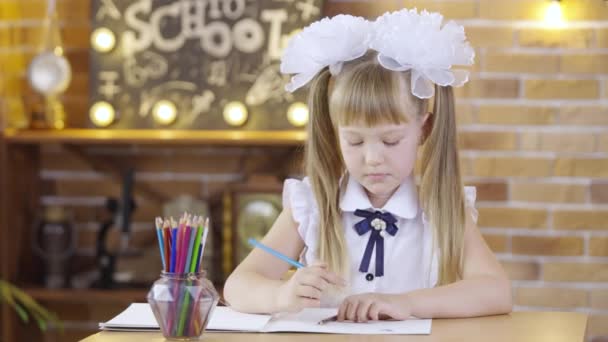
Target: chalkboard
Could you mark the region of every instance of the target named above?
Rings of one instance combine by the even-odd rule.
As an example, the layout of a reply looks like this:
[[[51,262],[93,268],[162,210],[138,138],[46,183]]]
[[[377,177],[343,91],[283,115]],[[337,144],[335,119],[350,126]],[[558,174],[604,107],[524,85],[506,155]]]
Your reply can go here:
[[[283,90],[289,78],[279,73],[280,56],[289,39],[305,26],[321,17],[324,0],[92,0],[91,14],[93,26],[92,31],[98,28],[109,28],[116,36],[116,46],[109,52],[99,52],[91,47],[90,60],[90,105],[102,100],[110,103],[118,113],[112,128],[158,128],[152,117],[152,108],[157,101],[168,100],[175,104],[180,114],[170,128],[181,129],[232,129],[223,119],[223,106],[232,101],[240,101],[248,107],[249,119],[239,130],[270,130],[295,129],[287,120],[286,112],[290,104],[296,101],[305,102],[306,90],[299,90],[292,95]]]

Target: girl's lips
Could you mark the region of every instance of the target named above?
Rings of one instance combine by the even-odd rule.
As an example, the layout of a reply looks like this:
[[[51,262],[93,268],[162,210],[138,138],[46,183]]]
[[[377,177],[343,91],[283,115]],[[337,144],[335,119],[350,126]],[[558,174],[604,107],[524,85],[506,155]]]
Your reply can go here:
[[[366,177],[372,180],[382,180],[388,175],[385,173],[370,173],[372,174],[367,174]]]

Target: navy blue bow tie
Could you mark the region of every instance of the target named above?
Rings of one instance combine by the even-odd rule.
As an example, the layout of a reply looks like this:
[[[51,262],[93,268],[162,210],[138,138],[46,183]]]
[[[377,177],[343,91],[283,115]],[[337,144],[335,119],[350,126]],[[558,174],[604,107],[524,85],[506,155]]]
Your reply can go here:
[[[363,220],[355,224],[354,228],[360,236],[371,230],[371,233],[358,271],[366,273],[368,270],[371,259],[371,255],[375,244],[376,254],[376,259],[375,276],[383,276],[384,272],[384,237],[387,233],[393,236],[397,233],[398,227],[394,224],[398,221],[394,216],[387,212],[383,213],[379,211],[370,211],[357,209],[354,213],[354,215],[365,218]]]

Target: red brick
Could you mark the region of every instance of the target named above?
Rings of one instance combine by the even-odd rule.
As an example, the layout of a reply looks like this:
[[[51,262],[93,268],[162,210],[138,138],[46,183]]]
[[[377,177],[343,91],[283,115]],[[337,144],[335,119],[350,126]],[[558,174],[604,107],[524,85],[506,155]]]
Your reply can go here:
[[[559,118],[559,123],[562,124],[587,125],[608,125],[608,107],[590,106],[566,106],[561,108],[561,112]]]
[[[514,301],[516,305],[539,307],[568,308],[587,307],[587,292],[584,290],[559,288],[544,288],[517,288]]]
[[[506,235],[488,234],[483,234],[484,239],[492,251],[496,253],[500,253],[507,252],[508,241],[509,239]]]
[[[518,80],[502,79],[473,79],[461,87],[454,88],[454,93],[456,98],[517,98],[519,95],[519,89],[520,85]]]
[[[545,210],[535,209],[528,209],[512,208],[498,207],[494,208],[483,207],[478,208],[479,214],[479,221],[478,223],[480,227],[495,227],[518,228],[526,228],[530,229],[537,228],[546,228],[548,215]]]
[[[509,125],[548,125],[556,123],[557,110],[552,107],[534,107],[518,106],[488,105],[480,105],[478,113],[478,122],[482,124]]]
[[[555,163],[555,175],[558,176],[583,177],[602,178],[608,177],[608,158],[568,158],[564,157],[562,158],[558,158]]]
[[[484,71],[497,72],[535,73],[555,73],[559,71],[559,56],[555,55],[528,54],[518,53],[508,53],[494,52],[490,51],[484,55]]]
[[[562,29],[558,30],[548,29],[524,28],[519,31],[519,44],[524,47],[558,48],[569,48],[576,49],[593,47],[595,33],[593,29],[580,29],[576,28],[572,29]]]
[[[608,182],[594,181],[591,185],[590,190],[591,188],[591,202],[594,203],[608,203]]]
[[[479,8],[480,18],[484,19],[495,20],[542,20],[542,10],[546,7],[546,2],[541,0],[511,0],[507,2],[491,0],[479,0]]]
[[[525,97],[531,99],[596,99],[600,97],[599,90],[599,82],[596,80],[558,80],[554,79],[548,80],[544,79],[540,80],[529,79],[524,81],[525,89]]]
[[[585,282],[597,282],[599,283],[608,281],[608,264],[604,263],[570,263],[548,262],[544,264],[544,281]]]
[[[510,132],[460,132],[458,136],[460,149],[469,150],[514,150],[516,147],[516,142],[517,138],[516,133]]]
[[[518,201],[541,202],[553,202],[576,203],[583,203],[586,201],[586,197],[588,186],[577,184],[536,183],[528,182],[523,182],[519,183],[513,183],[511,187],[511,195],[513,200]]]
[[[513,254],[535,255],[552,256],[578,256],[583,254],[583,239],[579,237],[543,237],[539,236],[535,237],[531,236],[513,236],[511,248]]]
[[[514,42],[514,30],[509,27],[492,27],[473,26],[465,28],[467,38],[473,47],[478,48],[496,47],[503,48],[508,48],[513,46]]]
[[[476,187],[477,201],[508,201],[508,188],[506,182],[492,181],[487,181],[485,182],[480,181],[476,182],[471,182],[469,185]]]
[[[592,237],[590,240],[589,248],[590,250],[589,254],[592,256],[596,256],[607,257],[608,255],[608,237]]]
[[[553,222],[554,228],[559,229],[595,230],[608,230],[608,211],[604,210],[556,210],[553,214]]]
[[[540,280],[540,264],[536,262],[526,262],[506,261],[502,261],[501,263],[509,277],[510,280]]]
[[[478,157],[473,160],[473,175],[483,177],[541,177],[553,175],[553,161],[549,159],[543,158],[513,157]]]

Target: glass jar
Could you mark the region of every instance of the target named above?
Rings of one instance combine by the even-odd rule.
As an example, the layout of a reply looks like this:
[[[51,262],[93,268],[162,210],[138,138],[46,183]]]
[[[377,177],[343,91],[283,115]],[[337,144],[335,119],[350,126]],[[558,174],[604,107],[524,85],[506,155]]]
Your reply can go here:
[[[218,302],[219,296],[213,285],[206,277],[206,271],[196,273],[174,273],[162,272],[160,278],[152,286],[148,293],[147,298],[164,337],[173,340],[198,340],[203,333]]]

